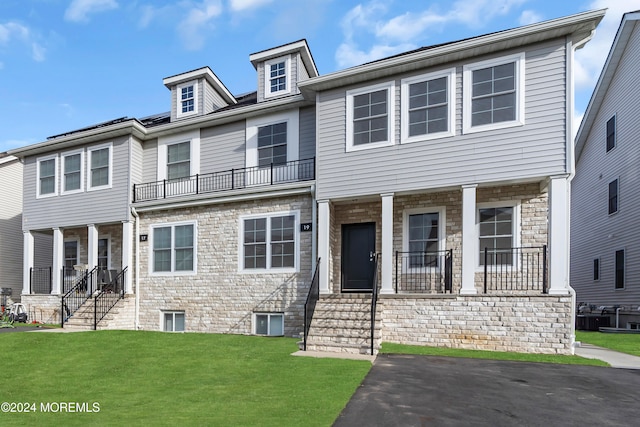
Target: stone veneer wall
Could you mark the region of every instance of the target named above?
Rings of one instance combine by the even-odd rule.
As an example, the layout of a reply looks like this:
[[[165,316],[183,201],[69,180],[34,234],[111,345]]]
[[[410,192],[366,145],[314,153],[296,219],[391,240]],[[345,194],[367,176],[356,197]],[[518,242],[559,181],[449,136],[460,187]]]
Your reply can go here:
[[[121,270],[122,266],[122,223],[118,224],[97,224],[98,238],[108,237],[110,245],[110,267],[114,269]],[[88,264],[88,258],[87,248],[88,244],[88,229],[85,227],[80,227],[76,228],[64,229],[64,239],[77,239],[79,243],[79,264]]]
[[[185,331],[248,334],[252,333],[253,312],[284,312],[285,335],[298,337],[303,328],[304,305],[312,276],[312,232],[299,232],[300,242],[299,272],[295,273],[247,273],[238,271],[240,216],[285,211],[299,211],[300,223],[312,222],[312,200],[310,196],[269,199],[140,213],[140,234],[151,234],[150,225],[197,220],[197,275],[153,276],[149,270],[150,243],[139,243],[140,265],[140,276],[139,280],[140,306],[139,320],[142,330],[162,330],[161,316],[163,311],[185,311]]]
[[[450,296],[438,298],[430,297],[405,297],[393,295],[380,297],[382,308],[382,340],[386,342],[469,349],[557,354],[571,354],[573,341],[571,326],[571,296],[514,295]]]
[[[61,296],[57,295],[41,294],[28,295],[23,293],[21,301],[27,309],[29,322],[34,321],[45,323],[60,323]]]

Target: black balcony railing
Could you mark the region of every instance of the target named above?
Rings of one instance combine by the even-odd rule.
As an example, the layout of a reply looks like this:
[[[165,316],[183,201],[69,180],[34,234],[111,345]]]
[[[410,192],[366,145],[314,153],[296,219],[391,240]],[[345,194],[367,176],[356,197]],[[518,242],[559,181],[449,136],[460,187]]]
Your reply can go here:
[[[452,293],[452,250],[443,250],[445,251],[421,252],[396,252],[396,271],[395,289],[396,293]]]
[[[481,261],[484,267],[484,293],[495,291],[539,291],[547,294],[547,245],[537,247],[526,247],[502,249],[498,250],[485,248],[481,256]]]
[[[52,277],[51,275],[52,271],[52,267],[30,267],[30,294],[50,294],[52,290]]]
[[[138,184],[133,185],[133,203],[181,196],[204,194],[250,187],[311,180],[315,179],[315,158],[309,159],[292,161],[281,164],[273,164],[263,167],[250,167],[196,175],[177,179],[167,179],[160,181]]]

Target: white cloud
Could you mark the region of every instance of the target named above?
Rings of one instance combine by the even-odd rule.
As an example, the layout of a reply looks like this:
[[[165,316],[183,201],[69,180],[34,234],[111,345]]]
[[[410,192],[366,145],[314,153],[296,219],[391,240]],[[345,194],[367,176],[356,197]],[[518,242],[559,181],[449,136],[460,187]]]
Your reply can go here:
[[[532,10],[526,10],[521,13],[519,20],[519,24],[522,25],[526,25],[533,24],[539,22],[541,22],[543,19],[542,15],[541,15],[536,12]]]
[[[4,24],[0,24],[0,44],[6,45],[15,40],[30,49],[32,59],[39,62],[44,61],[46,51],[44,47],[34,40],[35,37],[29,28],[21,24],[14,22],[8,22]]]
[[[190,50],[198,50],[203,47],[206,36],[206,30],[214,26],[211,21],[222,13],[222,5],[220,0],[204,0],[199,4],[189,9],[185,18],[178,24],[178,32],[186,48]]]
[[[345,41],[341,44],[336,53],[336,59],[340,67],[350,66],[360,63],[360,58],[376,59],[416,47],[412,41],[425,38],[427,33],[442,29],[447,24],[461,24],[471,27],[481,27],[494,17],[507,14],[514,8],[522,4],[527,0],[477,0],[473,2],[462,0],[455,1],[450,9],[441,12],[437,6],[432,6],[425,10],[418,12],[408,12],[385,20],[381,17],[390,9],[386,5],[375,0],[365,4],[361,4],[351,9],[343,18],[342,25]],[[365,35],[373,36],[374,41],[368,51],[359,48],[355,37]]]
[[[68,21],[75,22],[89,22],[89,15],[112,10],[118,8],[118,3],[114,0],[73,0],[65,12],[64,18]]]
[[[230,0],[229,5],[231,10],[235,12],[245,11],[251,9],[256,9],[272,2],[274,0]]]
[[[594,0],[586,7],[590,10],[595,9],[608,8],[605,16],[600,24],[597,28],[593,39],[586,44],[585,47],[577,51],[575,56],[576,62],[576,69],[575,80],[576,88],[592,88],[596,83],[607,56],[624,13],[640,9],[640,0],[625,0],[624,2],[617,0]]]

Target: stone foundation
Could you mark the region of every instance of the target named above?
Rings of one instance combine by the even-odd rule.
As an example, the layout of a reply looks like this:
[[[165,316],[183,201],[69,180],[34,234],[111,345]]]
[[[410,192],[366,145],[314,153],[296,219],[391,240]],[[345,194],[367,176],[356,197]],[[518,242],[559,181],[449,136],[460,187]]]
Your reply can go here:
[[[61,298],[59,295],[41,294],[27,295],[23,294],[21,300],[27,309],[29,322],[35,321],[43,323],[55,324],[61,322],[60,314],[61,304]]]

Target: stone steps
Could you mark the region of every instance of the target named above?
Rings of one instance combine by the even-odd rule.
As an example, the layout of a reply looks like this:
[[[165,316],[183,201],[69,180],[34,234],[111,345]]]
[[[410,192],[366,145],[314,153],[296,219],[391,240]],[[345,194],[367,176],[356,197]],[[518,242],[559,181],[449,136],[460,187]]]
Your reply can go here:
[[[316,305],[307,341],[307,351],[315,351],[360,354],[371,354],[371,294],[350,295],[338,295],[322,296]],[[376,324],[374,332],[374,354],[379,350],[381,342],[381,302],[378,301],[376,313]]]
[[[124,299],[118,300],[118,294],[111,295],[107,294],[101,298],[110,299],[110,303],[118,301],[97,325],[97,330],[112,329],[134,329],[134,311],[135,297],[126,295]],[[93,330],[94,322],[94,310],[95,298],[89,298],[74,314],[65,321],[64,327],[73,330]]]

